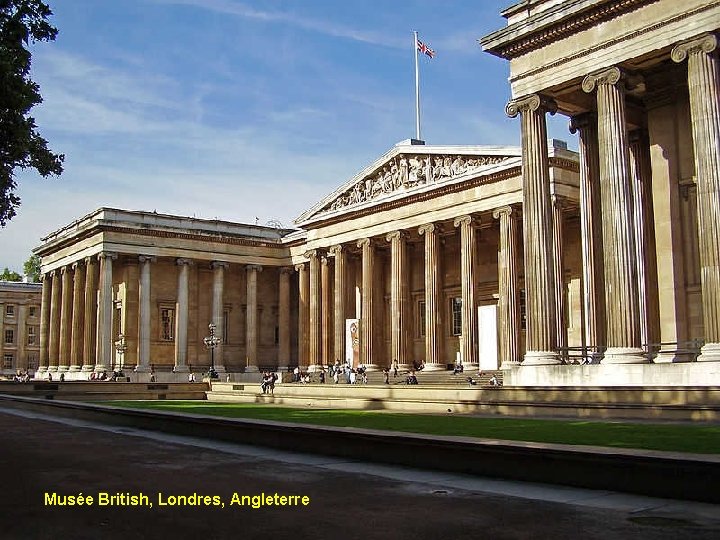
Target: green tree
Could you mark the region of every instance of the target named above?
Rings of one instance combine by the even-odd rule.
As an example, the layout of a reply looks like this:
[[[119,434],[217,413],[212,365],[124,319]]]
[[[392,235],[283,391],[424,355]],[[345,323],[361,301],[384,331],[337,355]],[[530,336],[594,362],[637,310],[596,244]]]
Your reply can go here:
[[[35,283],[39,282],[40,278],[41,260],[39,256],[35,255],[31,255],[29,259],[25,262],[23,268],[25,276],[27,276],[29,282]]]
[[[0,281],[7,281],[18,282],[22,281],[22,276],[16,272],[12,271],[5,267],[3,271],[0,275]]]
[[[49,149],[47,141],[38,134],[34,118],[29,115],[31,108],[42,102],[38,85],[30,79],[31,55],[28,47],[30,43],[54,40],[58,31],[46,20],[53,14],[48,5],[40,0],[0,0],[0,226],[5,226],[8,220],[16,215],[16,210],[20,204],[20,199],[15,193],[16,184],[15,173],[17,169],[35,168],[41,176],[60,175],[63,170],[64,155],[53,154]]]

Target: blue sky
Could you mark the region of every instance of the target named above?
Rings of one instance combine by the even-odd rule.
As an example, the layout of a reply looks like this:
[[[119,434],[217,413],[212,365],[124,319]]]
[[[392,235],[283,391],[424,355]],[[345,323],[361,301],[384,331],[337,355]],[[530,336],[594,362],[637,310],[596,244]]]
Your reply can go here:
[[[18,215],[0,233],[0,264],[18,271],[42,236],[102,206],[107,206],[251,223],[278,220],[285,225],[398,142],[415,135],[413,30],[438,53],[435,59],[421,58],[422,130],[427,144],[519,144],[519,121],[505,118],[504,107],[510,96],[507,63],[481,51],[476,39],[506,24],[499,12],[513,2],[465,0],[438,1],[298,0],[49,0],[59,32],[56,42],[33,47],[33,78],[40,84],[44,103],[32,111],[52,150],[66,154],[65,172],[60,178],[44,180],[29,170],[18,177],[22,202]],[[550,136],[570,141],[564,117],[549,120]]]

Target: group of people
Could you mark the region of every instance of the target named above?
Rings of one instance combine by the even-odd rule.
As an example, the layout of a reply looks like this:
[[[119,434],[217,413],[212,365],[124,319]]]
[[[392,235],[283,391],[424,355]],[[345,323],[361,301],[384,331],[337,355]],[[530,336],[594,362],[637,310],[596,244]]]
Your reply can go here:
[[[19,371],[14,375],[13,380],[15,382],[20,382],[24,383],[29,382],[31,378],[30,373],[26,370],[24,371]]]
[[[277,373],[269,371],[264,371],[262,374],[261,389],[264,394],[268,393],[273,394],[274,392],[275,383],[278,378]]]

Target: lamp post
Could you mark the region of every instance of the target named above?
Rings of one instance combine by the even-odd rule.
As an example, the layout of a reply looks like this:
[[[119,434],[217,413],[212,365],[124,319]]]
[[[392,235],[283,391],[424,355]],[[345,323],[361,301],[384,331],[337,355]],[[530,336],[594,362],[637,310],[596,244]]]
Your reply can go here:
[[[218,377],[217,373],[214,367],[214,349],[221,343],[221,338],[215,335],[216,327],[215,323],[210,323],[208,327],[210,335],[204,338],[203,341],[206,347],[206,348],[210,349],[211,355],[211,366],[208,375],[211,379],[217,379]]]
[[[115,348],[119,357],[119,373],[122,374],[123,370],[123,356],[127,348],[124,334],[120,333],[117,340],[115,342]]]

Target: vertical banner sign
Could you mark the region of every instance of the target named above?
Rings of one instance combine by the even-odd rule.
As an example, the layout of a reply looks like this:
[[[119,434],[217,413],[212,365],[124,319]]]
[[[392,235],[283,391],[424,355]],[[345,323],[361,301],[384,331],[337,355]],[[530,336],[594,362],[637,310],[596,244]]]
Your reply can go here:
[[[347,364],[356,368],[359,363],[360,349],[359,345],[360,339],[360,319],[346,319],[346,347],[345,345],[346,356],[345,360]]]

